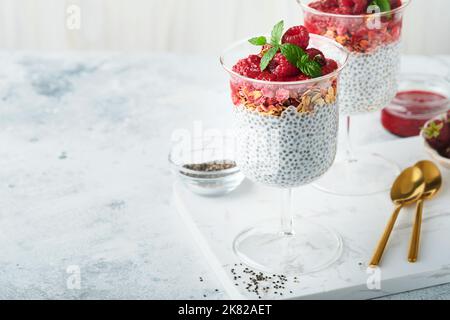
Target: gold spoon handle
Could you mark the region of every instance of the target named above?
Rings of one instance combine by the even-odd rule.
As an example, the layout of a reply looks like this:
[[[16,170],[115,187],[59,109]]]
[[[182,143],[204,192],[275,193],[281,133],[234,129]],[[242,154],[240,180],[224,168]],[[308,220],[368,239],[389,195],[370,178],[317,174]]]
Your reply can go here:
[[[402,209],[402,205],[398,205],[395,209],[387,225],[381,238],[378,243],[376,250],[371,260],[370,265],[372,267],[378,266],[381,259],[389,238],[399,214],[400,210]]]
[[[408,259],[409,262],[413,263],[417,261],[419,249],[420,239],[421,228],[424,200],[419,200],[417,204],[415,219],[410,242],[410,246],[409,250]]]

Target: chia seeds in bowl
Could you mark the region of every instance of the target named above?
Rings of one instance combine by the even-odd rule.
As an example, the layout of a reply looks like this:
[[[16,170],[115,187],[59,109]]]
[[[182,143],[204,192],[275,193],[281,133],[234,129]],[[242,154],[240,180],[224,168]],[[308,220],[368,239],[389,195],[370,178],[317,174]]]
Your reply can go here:
[[[211,161],[203,163],[187,164],[183,165],[183,168],[188,170],[190,172],[180,171],[180,173],[190,177],[197,178],[210,178],[212,179],[224,177],[228,175],[227,170],[235,168],[237,166],[235,161],[229,160],[214,160],[216,161]],[[191,173],[196,172],[198,173]]]
[[[172,167],[172,171],[179,182],[186,186],[190,191],[203,196],[221,196],[233,191],[241,184],[244,179],[243,175],[233,159],[234,157],[234,143],[230,143],[231,140],[224,141],[213,146],[192,150],[187,146],[174,146],[169,156],[169,161]]]

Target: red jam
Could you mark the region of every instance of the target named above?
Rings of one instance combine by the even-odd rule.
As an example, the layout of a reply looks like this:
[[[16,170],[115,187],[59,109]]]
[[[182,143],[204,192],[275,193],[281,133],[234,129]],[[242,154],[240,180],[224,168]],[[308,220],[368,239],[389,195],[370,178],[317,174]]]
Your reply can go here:
[[[432,91],[414,90],[402,91],[397,94],[390,106],[382,110],[382,116],[381,120],[385,129],[398,136],[403,137],[407,137],[418,136],[425,123],[445,111],[448,107],[448,100],[446,96]]]

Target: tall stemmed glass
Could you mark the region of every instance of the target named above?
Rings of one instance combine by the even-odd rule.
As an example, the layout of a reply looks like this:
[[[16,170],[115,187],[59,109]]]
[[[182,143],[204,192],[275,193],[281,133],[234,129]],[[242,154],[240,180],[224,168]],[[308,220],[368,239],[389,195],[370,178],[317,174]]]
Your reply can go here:
[[[341,113],[347,117],[346,126],[346,151],[343,159],[337,161],[326,175],[315,184],[321,190],[339,195],[355,196],[372,194],[388,190],[399,171],[398,166],[379,154],[359,152],[352,147],[350,131],[353,116],[376,111],[386,107],[395,96],[397,91],[397,78],[399,73],[401,49],[400,45],[404,10],[411,0],[403,0],[402,5],[395,9],[381,13],[377,7],[369,6],[368,10],[371,14],[359,15],[346,15],[322,12],[310,7],[311,3],[318,0],[297,0],[303,9],[305,25],[310,32],[331,38],[343,45],[350,53],[348,65],[341,75],[341,92],[339,104]]]
[[[230,83],[234,108],[237,142],[237,163],[241,170],[249,179],[262,184],[283,189],[281,218],[263,222],[259,225],[246,230],[237,236],[233,244],[234,250],[244,263],[254,268],[268,272],[288,274],[292,273],[299,274],[317,271],[327,266],[339,257],[342,245],[340,237],[329,228],[294,215],[296,211],[292,203],[293,188],[308,184],[320,177],[329,169],[336,155],[339,111],[337,105],[338,87],[338,77],[346,62],[348,55],[342,46],[324,37],[312,35],[309,46],[321,50],[327,58],[335,59],[340,67],[335,72],[319,78],[295,82],[272,82],[256,80],[244,77],[232,71],[232,66],[241,58],[253,53],[255,49],[247,41],[243,41],[226,50],[221,59],[222,64],[231,77]]]

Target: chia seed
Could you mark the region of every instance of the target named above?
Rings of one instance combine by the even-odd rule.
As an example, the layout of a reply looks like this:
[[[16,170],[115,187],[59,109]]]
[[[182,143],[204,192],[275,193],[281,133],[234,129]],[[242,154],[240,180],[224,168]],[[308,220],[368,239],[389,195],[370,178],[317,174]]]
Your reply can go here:
[[[291,281],[291,283],[299,283],[298,277],[293,277],[290,281],[287,276],[274,274],[270,275],[266,275],[262,272],[256,272],[252,270],[247,267],[237,268],[236,263],[233,268],[230,269],[232,276],[235,281],[242,278],[243,282],[242,283],[244,288],[247,293],[255,295],[255,298],[262,299],[263,295],[266,296],[271,294],[279,296],[284,296],[287,294],[293,294],[292,290],[286,291],[286,285]],[[238,283],[235,283],[235,286],[238,286]],[[240,274],[241,272],[242,276]]]
[[[181,171],[180,173],[187,176],[195,178],[209,178],[214,179],[224,177],[229,174],[220,172],[237,167],[236,162],[229,160],[216,160],[208,162],[195,164],[187,164],[183,165],[183,168],[193,171],[199,172],[199,174],[189,173]],[[205,172],[210,174],[204,175]]]

